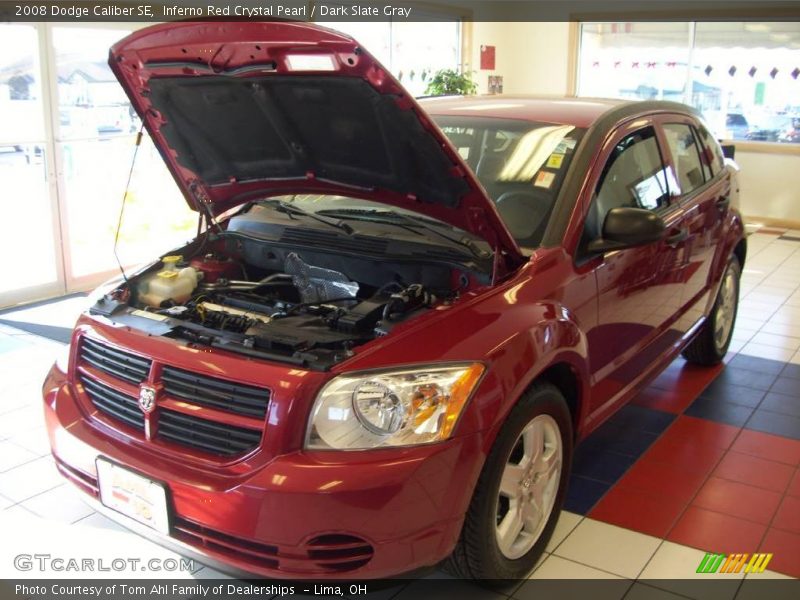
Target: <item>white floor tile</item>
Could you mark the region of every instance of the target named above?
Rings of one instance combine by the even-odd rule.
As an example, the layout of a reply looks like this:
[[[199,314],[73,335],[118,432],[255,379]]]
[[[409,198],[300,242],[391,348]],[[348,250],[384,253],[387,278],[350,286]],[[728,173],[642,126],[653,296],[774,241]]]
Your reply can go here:
[[[101,529],[135,535],[121,525],[101,514],[94,511],[92,514],[85,518],[76,521],[75,525],[80,528]]]
[[[562,511],[552,536],[545,550],[548,553],[552,552],[575,528],[584,516],[567,511]]]
[[[21,502],[23,507],[46,520],[56,521],[66,523],[73,523],[94,514],[94,510],[82,501],[77,492],[70,484],[64,484]]]
[[[656,588],[651,586],[646,583],[636,582],[630,589],[626,595],[624,600],[685,600],[685,597],[665,590]]]
[[[779,361],[789,361],[795,353],[794,350],[759,344],[750,341],[742,347],[739,353],[741,354],[763,358]]]
[[[0,494],[16,502],[20,502],[65,483],[63,479],[57,472],[52,457],[43,457],[0,474]]]
[[[201,580],[206,579],[229,579],[233,580],[234,578],[228,575],[214,569],[206,566],[201,568],[193,573],[192,576],[193,578]]]
[[[37,454],[8,441],[0,442],[0,473],[3,473],[11,469],[32,461],[40,457]]]
[[[800,349],[800,338],[783,335],[769,333],[761,331],[753,336],[750,341],[755,344],[759,344],[764,345],[791,350],[796,350]]]
[[[587,565],[560,557],[555,555],[550,555],[536,571],[531,575],[530,579],[624,579],[615,574],[587,566]]]
[[[555,554],[564,558],[571,560],[631,579],[637,577],[661,543],[660,539],[589,519],[585,518],[558,548]]]

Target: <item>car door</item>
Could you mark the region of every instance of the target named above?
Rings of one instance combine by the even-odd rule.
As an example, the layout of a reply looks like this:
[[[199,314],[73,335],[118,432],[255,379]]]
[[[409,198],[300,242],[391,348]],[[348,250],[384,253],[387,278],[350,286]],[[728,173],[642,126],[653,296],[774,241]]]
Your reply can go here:
[[[671,172],[663,160],[663,144],[653,119],[639,119],[621,127],[606,140],[593,173],[589,177],[587,190],[591,193],[581,244],[585,249],[589,242],[602,236],[602,225],[609,210],[623,205],[655,211],[667,225],[667,237],[658,242],[593,256],[579,249],[578,254],[583,269],[594,269],[598,292],[598,323],[587,333],[592,381],[592,418],[601,418],[606,411],[612,409],[616,398],[630,386],[682,336],[676,324],[683,292],[682,272],[685,264],[683,246],[686,236],[680,204],[672,201],[669,193]]]
[[[711,279],[716,252],[720,246],[725,216],[729,208],[731,193],[730,179],[719,173],[718,165],[716,178],[712,170],[715,166],[712,151],[704,146],[697,129],[698,125],[690,116],[668,115],[659,118],[666,143],[665,160],[669,162],[668,168],[673,169],[675,185],[670,186],[671,202],[680,204],[688,237],[685,243],[686,265],[682,274],[684,285],[681,310],[683,314],[681,328],[688,331],[705,313],[713,286]]]

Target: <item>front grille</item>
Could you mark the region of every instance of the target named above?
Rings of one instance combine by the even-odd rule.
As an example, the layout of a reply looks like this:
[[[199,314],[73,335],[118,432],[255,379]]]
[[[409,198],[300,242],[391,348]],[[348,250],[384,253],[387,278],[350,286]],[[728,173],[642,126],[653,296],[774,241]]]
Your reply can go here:
[[[157,437],[166,440],[179,444],[195,448],[203,451],[226,456],[238,454],[251,450],[259,444],[262,433],[258,430],[239,427],[193,416],[162,408],[159,412]]]
[[[302,571],[309,573],[340,573],[355,570],[367,564],[374,556],[374,548],[370,543],[359,537],[348,534],[326,534],[315,537],[302,547],[283,547],[240,537],[218,531],[181,517],[175,517],[171,536],[194,546],[205,548],[235,559],[247,562],[258,567],[264,567],[277,570]]]
[[[92,378],[81,375],[80,380],[88,397],[96,408],[105,414],[139,430],[144,430],[144,416],[138,405],[137,399],[114,389]]]
[[[80,342],[77,367],[77,377],[84,390],[84,396],[100,414],[141,432],[150,431],[156,440],[185,447],[200,452],[225,458],[249,452],[258,447],[261,441],[270,397],[269,389],[198,374],[169,365],[156,364],[151,360],[84,336]],[[143,382],[157,391],[156,407],[148,417],[141,410],[138,397],[139,387]]]
[[[205,547],[230,556],[248,561],[257,565],[275,569],[279,567],[278,558],[278,547],[233,536],[208,528],[189,520],[177,517],[173,527],[173,536],[195,546]]]
[[[81,342],[80,349],[80,359],[101,371],[132,384],[139,384],[147,378],[151,365],[151,361],[128,352],[117,349],[84,337]]]
[[[327,570],[343,572],[356,569],[368,563],[374,554],[374,549],[370,543],[356,536],[345,534],[325,534],[317,537],[308,542],[307,547],[308,557],[319,567]]]
[[[162,380],[165,391],[168,395],[191,403],[260,419],[264,419],[269,399],[269,392],[265,389],[200,375],[165,365],[162,375]]]

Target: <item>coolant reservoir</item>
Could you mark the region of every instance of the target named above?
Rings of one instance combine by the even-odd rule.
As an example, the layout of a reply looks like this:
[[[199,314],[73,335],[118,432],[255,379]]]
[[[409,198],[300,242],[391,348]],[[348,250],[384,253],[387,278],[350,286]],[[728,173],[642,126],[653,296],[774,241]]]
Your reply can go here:
[[[138,286],[138,297],[141,302],[153,307],[161,307],[163,302],[170,300],[178,305],[187,301],[197,286],[199,275],[198,271],[192,267],[178,269],[177,264],[182,261],[182,256],[167,256],[162,258],[163,269],[142,279]]]

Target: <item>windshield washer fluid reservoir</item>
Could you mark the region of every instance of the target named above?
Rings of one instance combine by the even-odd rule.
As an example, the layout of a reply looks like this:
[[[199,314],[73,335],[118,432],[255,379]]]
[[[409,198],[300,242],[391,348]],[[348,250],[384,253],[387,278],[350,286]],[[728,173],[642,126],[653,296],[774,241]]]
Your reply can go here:
[[[177,268],[177,264],[183,260],[183,256],[165,256],[162,260],[164,268],[157,272],[144,277],[137,286],[138,297],[141,302],[153,307],[161,307],[163,302],[170,300],[178,305],[187,301],[197,286],[200,275],[194,267]]]

